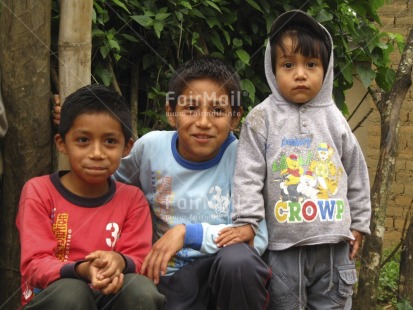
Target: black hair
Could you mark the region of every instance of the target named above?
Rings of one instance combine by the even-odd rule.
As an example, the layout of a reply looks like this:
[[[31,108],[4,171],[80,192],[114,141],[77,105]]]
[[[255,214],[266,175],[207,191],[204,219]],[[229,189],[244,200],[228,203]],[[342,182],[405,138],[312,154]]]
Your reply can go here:
[[[275,72],[276,47],[279,47],[286,54],[286,48],[283,42],[286,37],[291,38],[292,42],[292,53],[300,53],[306,57],[316,57],[321,59],[325,75],[327,71],[330,56],[328,47],[322,38],[314,32],[297,24],[292,23],[287,26],[270,38],[272,67]]]
[[[233,111],[238,111],[241,105],[241,90],[240,79],[234,68],[224,62],[223,60],[208,56],[204,56],[188,61],[181,65],[173,74],[169,82],[167,104],[169,104],[172,110],[175,111],[179,96],[184,92],[189,83],[193,80],[209,79],[224,87],[230,99],[231,107]]]
[[[123,97],[113,90],[103,85],[97,84],[93,84],[80,88],[71,94],[66,98],[62,107],[60,123],[58,128],[58,132],[64,141],[65,136],[72,126],[75,120],[79,115],[89,113],[106,113],[110,115],[114,118],[119,121],[123,133],[125,138],[125,144],[128,142],[132,135],[131,128],[131,112]]]

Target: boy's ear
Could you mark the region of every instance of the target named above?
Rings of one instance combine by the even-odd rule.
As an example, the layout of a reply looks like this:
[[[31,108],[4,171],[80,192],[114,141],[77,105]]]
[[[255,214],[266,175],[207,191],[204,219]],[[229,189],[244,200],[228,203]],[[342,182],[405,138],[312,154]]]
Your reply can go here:
[[[170,106],[169,102],[167,102],[165,107],[166,111],[166,114],[168,122],[171,127],[176,128],[176,120],[174,114],[174,112]]]
[[[130,152],[133,146],[134,142],[134,141],[131,137],[127,143],[126,143],[123,151],[122,156],[123,157],[127,156]]]
[[[67,155],[66,146],[63,138],[62,138],[60,134],[56,134],[54,137],[55,144],[58,151],[59,152],[63,154]]]
[[[232,114],[231,126],[231,130],[235,130],[238,126],[243,114],[243,109],[242,107],[238,107],[240,108],[236,111],[232,111],[233,115]]]

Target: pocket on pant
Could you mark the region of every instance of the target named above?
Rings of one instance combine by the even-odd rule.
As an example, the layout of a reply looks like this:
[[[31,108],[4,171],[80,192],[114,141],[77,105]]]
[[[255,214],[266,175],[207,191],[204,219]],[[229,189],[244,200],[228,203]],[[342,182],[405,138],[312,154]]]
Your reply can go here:
[[[357,284],[357,275],[356,270],[354,265],[346,265],[342,266],[337,266],[337,276],[338,282],[335,287],[331,292],[331,296],[334,300],[340,304],[346,303],[347,299],[352,297],[353,291],[353,287],[356,282]]]
[[[287,279],[283,274],[278,273],[272,275],[271,279],[270,292],[270,303],[267,309],[273,310],[274,309],[279,310],[283,310],[296,309],[298,305],[298,299],[294,297],[293,287]]]

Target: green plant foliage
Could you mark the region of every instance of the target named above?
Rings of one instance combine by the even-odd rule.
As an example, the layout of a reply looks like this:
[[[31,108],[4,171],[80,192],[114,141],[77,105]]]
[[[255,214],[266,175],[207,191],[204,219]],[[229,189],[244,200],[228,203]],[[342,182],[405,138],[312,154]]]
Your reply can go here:
[[[408,300],[404,300],[401,302],[397,303],[396,308],[397,306],[397,310],[413,310],[413,307]]]
[[[290,9],[301,9],[308,12],[326,27],[332,35],[334,43],[335,63],[335,75],[334,94],[336,103],[342,110],[346,111],[344,91],[352,87],[354,79],[360,79],[366,88],[374,82],[385,90],[389,89],[394,80],[394,71],[389,68],[389,55],[396,45],[400,50],[403,44],[403,37],[397,34],[387,33],[380,33],[376,25],[380,23],[376,10],[383,5],[384,0],[321,0],[306,2],[295,0],[276,1],[264,0],[207,0],[95,0],[93,22],[93,79],[107,85],[115,81],[120,85],[123,95],[130,99],[131,79],[132,72],[138,76],[139,119],[140,133],[156,128],[166,126],[164,117],[165,93],[168,81],[175,68],[185,61],[203,54],[207,54],[222,58],[236,68],[248,95],[243,97],[244,110],[247,111],[265,98],[270,92],[265,78],[263,60],[267,34],[274,19],[281,13]]]
[[[399,250],[394,257],[381,269],[379,280],[378,297],[378,302],[386,304],[394,304],[397,302],[398,280],[399,276],[400,254]],[[387,257],[386,253],[384,253],[384,257]]]
[[[400,265],[400,250],[398,250],[381,269],[380,274],[379,280],[378,295],[378,301],[379,309],[389,309],[390,304],[394,309],[403,310],[413,310],[412,306],[408,300],[403,300],[399,303],[397,296],[398,292],[398,288]],[[386,259],[392,253],[393,253],[392,249],[386,249],[383,254],[383,258]]]

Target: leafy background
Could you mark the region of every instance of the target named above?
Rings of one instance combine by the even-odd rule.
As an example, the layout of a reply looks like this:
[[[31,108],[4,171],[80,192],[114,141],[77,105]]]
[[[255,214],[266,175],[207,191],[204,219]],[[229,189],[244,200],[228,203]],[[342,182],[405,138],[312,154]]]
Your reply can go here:
[[[153,0],[149,1],[127,0],[95,0],[93,22],[93,50],[92,69],[94,81],[114,86],[128,99],[137,98],[138,104],[137,115],[139,136],[153,129],[163,129],[167,127],[164,111],[167,83],[175,68],[189,59],[205,54],[222,58],[235,67],[240,76],[246,96],[243,96],[243,105],[246,112],[265,98],[269,93],[264,73],[263,58],[267,35],[273,21],[279,14],[291,9],[300,9],[306,11],[326,27],[333,36],[335,64],[334,96],[336,103],[346,116],[348,110],[345,101],[345,91],[352,87],[354,78],[360,79],[366,88],[374,83],[384,90],[389,90],[395,78],[395,72],[390,67],[389,55],[396,47],[403,50],[403,37],[398,34],[379,32],[377,25],[381,24],[376,10],[384,4],[384,0],[362,1],[358,0],[350,1],[295,1],[236,0],[232,1],[220,0]],[[54,3],[54,46],[57,47],[58,21],[58,5],[57,0]]]

